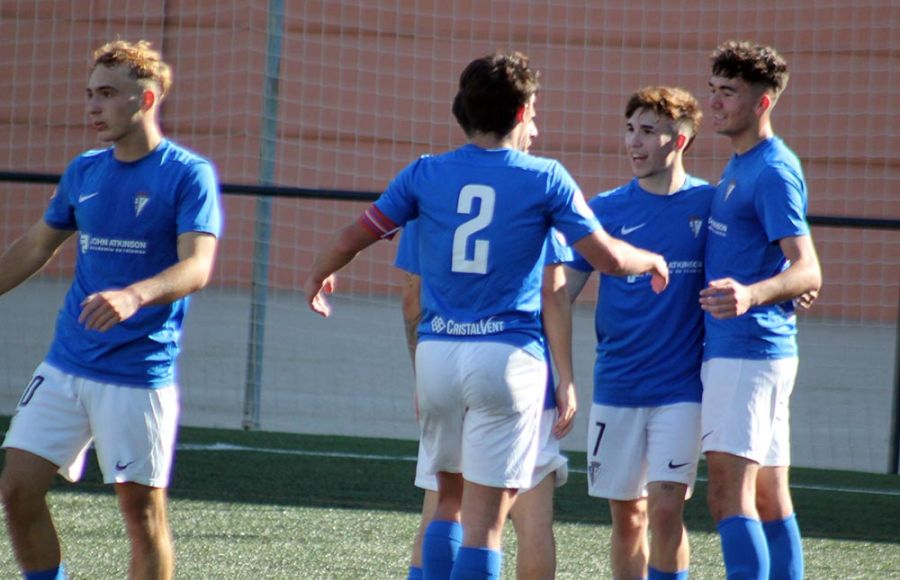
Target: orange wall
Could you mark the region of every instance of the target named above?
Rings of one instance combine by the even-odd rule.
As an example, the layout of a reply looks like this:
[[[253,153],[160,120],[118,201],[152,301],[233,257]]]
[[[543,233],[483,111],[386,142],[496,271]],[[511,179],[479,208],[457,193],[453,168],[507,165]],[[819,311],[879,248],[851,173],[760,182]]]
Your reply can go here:
[[[523,50],[542,71],[537,153],[561,159],[590,196],[630,178],[621,144],[622,108],[628,95],[643,84],[679,84],[705,100],[709,52],[723,39],[741,37],[772,44],[786,54],[792,69],[791,83],[775,114],[776,129],[803,159],[810,186],[810,213],[900,219],[900,77],[900,6],[890,0],[854,2],[852,7],[820,6],[813,1],[766,0],[736,7],[734,3],[702,0],[674,9],[646,0],[613,7],[607,2],[455,1],[443,2],[382,0],[367,2],[309,0],[286,3],[274,182],[288,186],[376,191],[419,153],[444,151],[462,140],[448,110],[458,73],[471,58],[498,48]],[[84,122],[82,95],[91,49],[109,38],[147,38],[163,49],[175,72],[174,90],[164,107],[163,126],[168,135],[213,159],[225,183],[258,182],[266,35],[266,1],[87,2],[11,0],[0,5],[0,84],[9,98],[0,101],[0,169],[60,173],[70,158],[95,144]],[[826,275],[826,288],[814,315],[896,321],[900,275],[900,233],[814,228]],[[359,212],[365,204],[281,199],[274,201],[271,281],[276,287],[297,289],[320,241]],[[253,249],[255,198],[227,196],[227,231],[217,273],[219,284],[244,286],[249,282]],[[41,213],[51,187],[0,184],[0,241],[6,244]],[[390,265],[395,249],[383,243],[345,274],[343,288],[375,293],[395,288],[399,278]],[[702,131],[687,161],[692,173],[715,181],[729,154],[726,140]],[[49,273],[66,273],[71,263],[65,256]]]

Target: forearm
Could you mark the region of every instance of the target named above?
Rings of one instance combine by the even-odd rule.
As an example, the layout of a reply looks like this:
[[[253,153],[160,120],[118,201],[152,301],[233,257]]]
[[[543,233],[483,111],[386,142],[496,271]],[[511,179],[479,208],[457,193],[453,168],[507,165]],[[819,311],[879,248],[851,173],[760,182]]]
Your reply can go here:
[[[659,257],[655,254],[635,247],[623,241],[612,237],[600,229],[577,241],[573,246],[594,268],[600,272],[617,276],[641,274],[652,270]]]
[[[210,269],[203,259],[189,258],[178,262],[155,276],[134,283],[123,289],[135,295],[140,307],[168,304],[204,288],[210,279]]]
[[[309,280],[315,284],[321,285],[326,278],[339,271],[353,260],[359,252],[379,239],[373,234],[361,226],[357,222],[353,222],[338,232],[330,245],[316,257],[310,272]]]
[[[45,225],[42,220],[34,225],[22,236],[13,242],[0,257],[0,295],[4,294],[21,284],[43,268],[56,254],[59,247],[73,232],[65,230],[55,230]]]
[[[793,263],[787,269],[775,276],[753,284],[748,287],[751,294],[751,306],[757,306],[769,305],[788,301],[809,292],[819,290],[822,283],[821,271],[817,260],[802,259]]]
[[[544,328],[554,365],[557,371],[559,384],[571,383],[574,379],[572,352],[572,306],[562,266],[558,266],[558,271],[549,268],[545,271],[544,284],[542,291],[542,320]]]
[[[417,329],[422,317],[420,296],[421,290],[420,278],[416,275],[412,274],[407,274],[401,297],[402,303],[402,312],[408,349],[413,366],[415,370],[415,355],[417,344]]]

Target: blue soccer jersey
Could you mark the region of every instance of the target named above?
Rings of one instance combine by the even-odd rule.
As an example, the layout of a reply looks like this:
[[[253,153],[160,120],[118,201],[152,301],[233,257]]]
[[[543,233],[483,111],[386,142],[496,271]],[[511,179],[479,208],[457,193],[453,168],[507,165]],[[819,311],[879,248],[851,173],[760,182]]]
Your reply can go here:
[[[423,319],[418,329],[419,340],[488,340],[513,344],[543,359],[540,312],[540,293],[545,256],[544,241],[553,226],[572,243],[601,227],[570,176],[560,163],[507,149],[486,150],[471,144],[442,155],[422,157],[403,170],[364,216],[361,222],[382,237],[415,218],[419,221],[417,241],[421,270]]]
[[[706,281],[730,277],[742,284],[748,285],[773,277],[790,266],[778,243],[781,238],[808,235],[809,229],[806,221],[807,191],[800,163],[795,154],[777,136],[763,141],[744,154],[732,156],[717,187],[711,210],[706,258]],[[728,319],[716,319],[707,314],[705,319],[707,335],[704,358],[771,359],[796,356],[796,319],[792,300],[783,303],[751,308],[744,316]]]
[[[412,220],[405,225],[398,248],[395,260],[395,266],[411,274],[420,275],[419,261],[417,252],[418,242],[416,238],[418,229],[416,220]],[[568,262],[573,259],[573,253],[571,249],[553,229],[545,242],[546,257],[544,262],[548,265]],[[552,372],[548,372],[548,381],[544,409],[556,408],[554,376]],[[552,367],[548,349],[545,355],[549,370]]]
[[[115,159],[112,148],[86,152],[74,160],[66,170],[44,216],[45,222],[55,229],[78,230],[76,273],[57,319],[55,336],[47,356],[48,362],[69,373],[104,382],[149,388],[167,386],[175,381],[174,363],[179,351],[179,339],[189,300],[187,296],[170,304],[144,307],[106,332],[88,330],[78,321],[82,302],[90,293],[121,288],[158,274],[178,262],[177,236],[187,232],[203,232],[220,236],[221,216],[217,179],[210,162],[165,139],[152,153],[134,162],[122,162]]]
[[[684,402],[700,402],[702,389],[699,375],[703,349],[703,313],[699,304],[699,293],[704,283],[703,267],[707,220],[714,188],[705,182],[689,176],[681,190],[668,196],[656,195],[643,190],[636,179],[621,187],[593,198],[589,203],[609,233],[635,246],[661,254],[666,258],[671,279],[666,291],[658,295],[652,290],[650,275],[619,277],[602,274],[595,320],[597,340],[597,356],[594,371],[594,403],[607,405],[635,407],[655,406]],[[583,271],[592,271],[591,266],[579,255],[570,266]]]

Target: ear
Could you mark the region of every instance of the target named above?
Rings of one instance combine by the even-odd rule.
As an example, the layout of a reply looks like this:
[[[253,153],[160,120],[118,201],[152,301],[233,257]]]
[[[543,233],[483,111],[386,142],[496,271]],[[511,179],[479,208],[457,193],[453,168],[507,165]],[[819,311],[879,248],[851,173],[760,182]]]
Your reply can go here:
[[[147,89],[143,89],[141,96],[141,108],[146,111],[150,110],[154,105],[157,101],[157,97],[153,90]]]
[[[523,106],[519,108],[516,114],[515,119],[517,123],[520,123],[524,121],[526,109],[526,106],[523,105]]]
[[[759,99],[757,107],[758,109],[758,113],[761,115],[765,113],[771,109],[773,102],[772,95],[767,92],[763,92]]]
[[[683,151],[685,146],[688,141],[688,136],[682,133],[679,133],[676,140],[676,149],[679,151]]]

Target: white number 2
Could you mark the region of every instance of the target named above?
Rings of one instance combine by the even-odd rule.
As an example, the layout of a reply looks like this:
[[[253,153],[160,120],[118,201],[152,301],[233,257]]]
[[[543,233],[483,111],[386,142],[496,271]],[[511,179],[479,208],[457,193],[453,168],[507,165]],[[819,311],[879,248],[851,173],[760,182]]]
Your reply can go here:
[[[489,241],[476,239],[474,243],[474,255],[471,259],[467,258],[467,251],[468,241],[471,236],[487,227],[492,222],[495,202],[495,190],[489,186],[481,185],[466,185],[460,192],[457,209],[458,214],[471,214],[474,199],[480,199],[479,212],[471,219],[460,225],[454,233],[452,253],[452,272],[486,274],[489,249]]]

